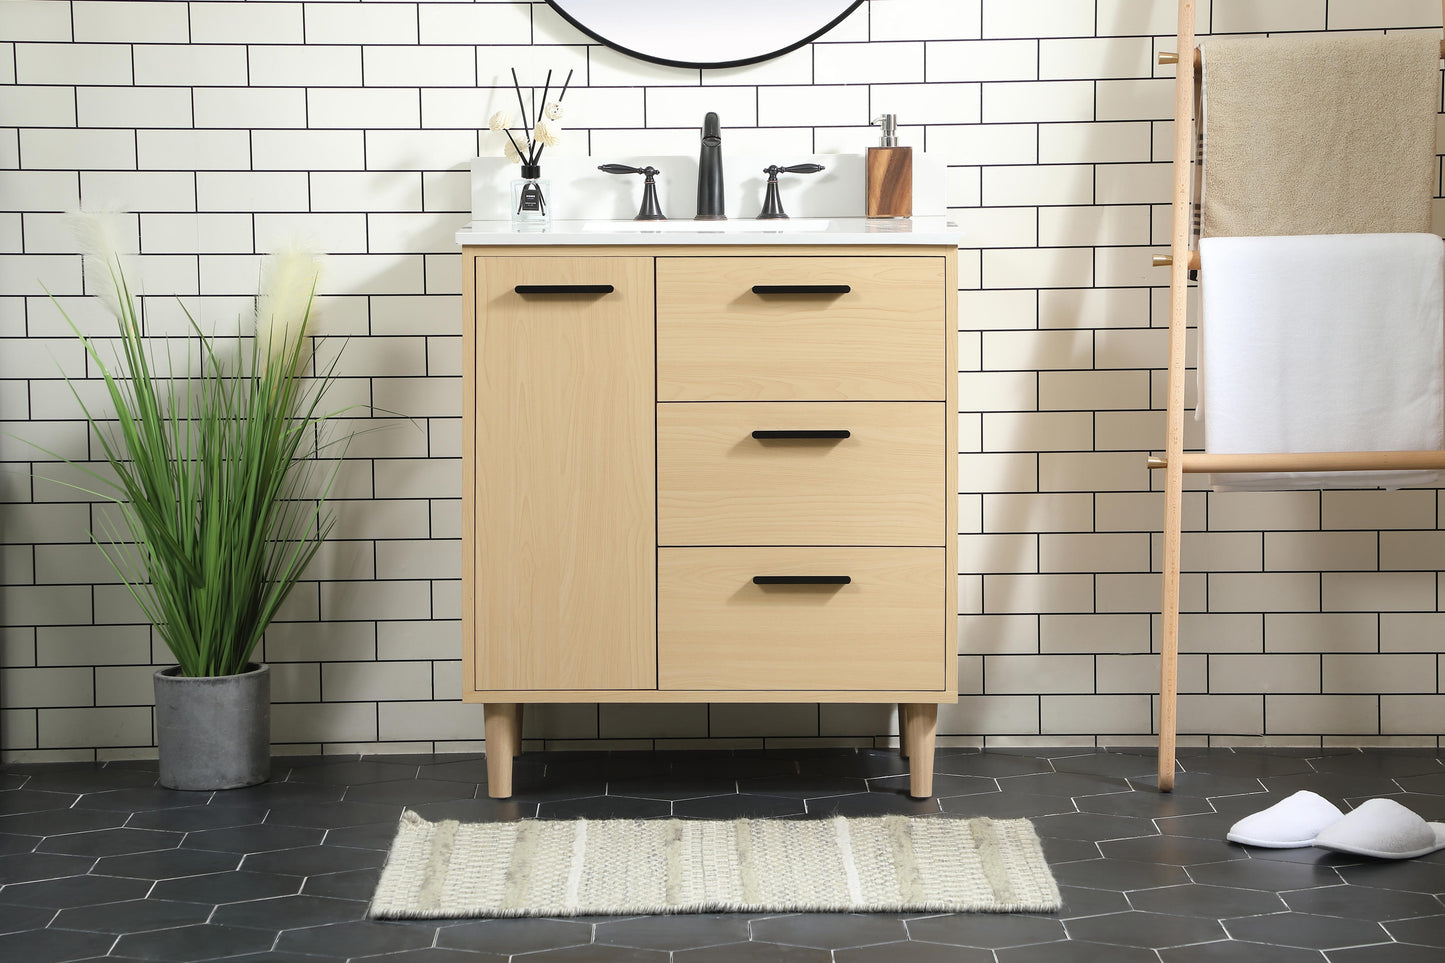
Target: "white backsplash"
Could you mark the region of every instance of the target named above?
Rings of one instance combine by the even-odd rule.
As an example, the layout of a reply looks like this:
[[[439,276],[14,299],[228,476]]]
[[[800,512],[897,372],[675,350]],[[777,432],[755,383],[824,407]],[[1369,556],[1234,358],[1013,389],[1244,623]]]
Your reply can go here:
[[[691,219],[696,212],[697,156],[617,156],[600,157],[558,156],[541,164],[543,179],[550,181],[552,216],[558,219],[632,219],[638,211],[643,193],[642,176],[609,174],[597,170],[600,163],[620,163],[637,167],[653,166],[662,172],[655,177],[661,209],[669,219]],[[763,206],[767,180],[763,169],[773,164],[819,163],[825,170],[815,174],[783,174],[778,177],[784,210],[792,217],[856,217],[865,215],[865,154],[766,155],[723,154],[725,212],[729,218],[755,218]],[[471,209],[474,220],[508,220],[508,183],[518,176],[518,166],[500,157],[481,157],[472,159]],[[945,215],[945,159],[940,155],[917,151],[913,155],[914,216]]]

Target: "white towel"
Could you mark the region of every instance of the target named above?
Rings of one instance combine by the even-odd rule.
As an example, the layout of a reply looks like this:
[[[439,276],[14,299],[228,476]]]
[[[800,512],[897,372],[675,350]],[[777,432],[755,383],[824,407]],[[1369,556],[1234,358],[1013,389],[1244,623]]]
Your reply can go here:
[[[1276,237],[1205,238],[1200,241],[1202,314],[1197,418],[1204,414],[1206,450],[1212,453],[1345,451],[1440,450],[1445,444],[1445,243],[1434,234],[1359,234]],[[1226,474],[1214,476],[1215,490],[1271,490],[1426,485],[1436,480],[1434,471],[1330,472]]]

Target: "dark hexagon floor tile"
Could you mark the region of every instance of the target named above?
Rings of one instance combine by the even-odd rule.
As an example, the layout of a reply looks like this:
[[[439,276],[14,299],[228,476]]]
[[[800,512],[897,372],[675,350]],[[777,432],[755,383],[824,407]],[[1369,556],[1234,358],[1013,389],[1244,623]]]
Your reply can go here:
[[[946,797],[998,792],[998,785],[996,779],[966,775],[935,774],[932,781],[932,797]],[[869,786],[873,791],[907,792],[910,787],[910,775],[899,775],[878,777],[869,779]]]
[[[1346,882],[1356,885],[1426,894],[1445,894],[1445,874],[1439,865],[1415,860],[1369,860],[1350,865],[1340,866],[1337,871]]]
[[[740,914],[698,914],[673,916],[647,916],[599,924],[595,929],[594,942],[619,946],[674,951],[749,940],[748,916]]]
[[[1243,776],[1186,771],[1176,773],[1172,791],[1191,796],[1202,797],[1230,796],[1260,794],[1265,791],[1260,779]],[[1144,776],[1132,777],[1127,781],[1133,788],[1146,791],[1157,791],[1158,779],[1156,773]]]
[[[544,819],[639,819],[664,817],[671,814],[672,804],[666,800],[632,798],[619,796],[600,795],[577,799],[546,801],[539,804],[538,817]]]
[[[183,848],[202,849],[245,854],[284,850],[318,843],[325,837],[322,829],[273,825],[268,823],[194,832],[185,837]]]
[[[546,961],[550,963],[634,963],[669,963],[670,954],[664,951],[618,947],[590,944],[540,951],[522,958],[528,961]]]
[[[508,956],[475,951],[456,950],[428,947],[387,954],[382,958],[387,963],[507,963]],[[317,958],[296,956],[294,960],[316,963]]]
[[[796,773],[796,767],[792,760],[783,755],[762,753],[735,753],[724,751],[703,751],[693,754],[659,754],[672,756],[670,771],[672,775],[685,778],[699,776],[738,779],[767,777]]]
[[[1212,812],[1203,812],[1195,814],[1161,817],[1156,823],[1161,834],[1215,840],[1224,839],[1230,828],[1238,819],[1237,815]]]
[[[1151,836],[1142,838],[1114,840],[1100,843],[1100,848],[1106,857],[1129,860],[1140,860],[1165,864],[1185,866],[1194,864],[1246,858],[1247,854],[1239,846],[1234,846],[1222,840],[1206,840],[1174,836]]]
[[[1164,949],[1158,951],[1162,963],[1321,963],[1321,954],[1317,951],[1228,940]]]
[[[209,792],[186,792],[154,787],[121,789],[91,792],[81,796],[76,804],[77,809],[125,812],[129,813],[145,811],[191,807],[204,804],[214,795]]]
[[[1343,867],[1357,862],[1360,857],[1316,849],[1312,847],[1282,849],[1249,847],[1230,844],[1233,848],[1257,861],[1266,862],[1288,862],[1325,867]]]
[[[0,935],[44,928],[57,913],[53,908],[24,906],[0,903]]]
[[[484,795],[479,798],[430,803],[407,807],[424,818],[433,821],[452,819],[460,821],[478,821],[485,822],[508,821],[536,817],[539,803],[521,801],[514,798],[493,799]]]
[[[40,853],[28,853],[10,856],[0,857],[0,885],[87,874],[96,861],[90,857],[74,856]]]
[[[1032,821],[1038,835],[1095,841],[1128,839],[1157,836],[1157,830],[1149,819],[1127,816],[1114,816],[1080,812],[1066,814],[1036,817]]]
[[[802,774],[794,776],[774,776],[739,780],[738,789],[743,793],[811,798],[866,792],[869,786],[864,778],[826,774]]]
[[[1017,914],[951,914],[907,921],[906,927],[911,940],[992,949],[1063,940],[1067,938],[1063,924],[1056,920]]]
[[[228,804],[262,804],[270,806],[295,805],[340,801],[345,788],[322,784],[267,782],[256,786],[226,791],[225,799]]]
[[[71,855],[99,857],[177,848],[183,838],[182,834],[162,831],[121,828],[117,828],[49,837],[37,847],[38,851]]]
[[[910,770],[910,761],[892,750],[823,749],[819,750],[800,750],[794,755],[799,773],[807,775],[816,774],[825,774],[871,778],[907,774]]]
[[[1382,924],[1387,932],[1398,942],[1435,947],[1445,949],[1445,916],[1437,909],[1432,915],[1411,919],[1395,919]]]
[[[84,810],[65,809],[59,810],[0,816],[0,832],[25,835],[52,836],[117,828],[125,823],[125,815],[116,813]]]
[[[1095,943],[1080,940],[998,950],[996,956],[998,963],[1157,963],[1158,958],[1153,950],[1136,947]]]
[[[386,923],[362,920],[283,931],[276,940],[277,951],[333,957],[350,957],[379,955],[391,952],[424,948],[432,945],[438,928],[434,921],[407,923]]]
[[[905,790],[896,792],[870,792],[805,800],[808,816],[821,816],[872,817],[890,815],[932,815],[942,812],[938,798],[912,799]]]
[[[322,845],[373,850],[388,851],[395,837],[398,825],[397,820],[328,830]]]
[[[268,805],[244,804],[232,805],[222,804],[201,805],[134,813],[125,823],[126,828],[133,828],[188,832],[227,828],[262,823],[270,809]]]
[[[197,901],[218,904],[295,894],[299,892],[302,880],[298,877],[243,871],[212,874],[158,882],[150,894],[153,898]]]
[[[611,795],[662,800],[678,800],[730,794],[736,792],[737,784],[736,779],[699,777],[681,778],[673,776],[656,776],[640,779],[629,779],[612,781],[607,784],[607,793]]]
[[[1216,940],[1226,936],[1218,920],[1139,911],[1134,911],[1070,920],[1065,926],[1070,938],[1096,942],[1155,949]]]
[[[1348,772],[1317,772],[1266,777],[1262,780],[1271,793],[1283,798],[1298,790],[1307,789],[1333,800],[1339,800],[1349,796],[1368,796],[1398,793],[1401,789],[1391,777],[1386,775]]]
[[[1445,904],[1433,896],[1415,893],[1393,891],[1362,886],[1342,885],[1279,893],[1291,910],[1297,912],[1375,921],[1399,920],[1437,915],[1445,916]],[[1408,940],[1395,936],[1403,942],[1421,942],[1417,940]]]
[[[1440,795],[1445,794],[1445,772],[1435,772],[1430,774],[1410,776],[1396,776],[1394,781],[1398,783],[1403,790],[1416,793]]]
[[[1157,771],[1157,765],[1154,760],[1136,755],[1103,751],[1094,753],[1051,759],[1055,772],[1082,773],[1107,776],[1127,777],[1148,775]]]
[[[1314,864],[1249,859],[1192,865],[1187,868],[1188,876],[1197,883],[1274,892],[1321,886],[1334,886],[1342,882],[1339,874],[1330,866]]]
[[[988,816],[992,818],[1027,818],[1045,815],[1071,813],[1077,810],[1072,798],[1068,796],[999,791],[954,797],[945,797],[940,800],[943,811],[972,816]]]
[[[755,942],[740,942],[697,949],[678,951],[672,955],[673,963],[831,963],[833,956],[829,951],[814,948]]]
[[[4,856],[34,852],[35,847],[43,840],[42,836],[21,835],[10,833],[0,833],[0,856]]]
[[[1075,886],[1060,885],[1059,889],[1063,903],[1056,915],[1060,920],[1065,920],[1125,911],[1131,908],[1129,900],[1123,893]]]
[[[1223,925],[1232,939],[1320,950],[1364,945],[1387,941],[1386,935],[1378,923],[1366,921],[1291,912],[1279,914],[1222,920]]]
[[[990,950],[913,941],[902,941],[834,951],[833,958],[836,963],[994,963],[995,957]]]
[[[1312,761],[1313,768],[1319,772],[1371,775],[1377,774],[1398,777],[1411,777],[1416,775],[1445,773],[1445,756],[1434,750],[1421,749],[1409,750],[1370,749],[1366,751],[1354,751],[1326,756]]]
[[[455,781],[414,779],[410,780],[371,783],[346,788],[344,800],[349,803],[361,802],[378,804],[415,805],[420,803],[472,798],[476,795],[476,786]]]
[[[116,939],[113,935],[56,929],[40,929],[0,936],[0,959],[19,961],[27,963],[55,963],[105,955]]]
[[[45,765],[35,771],[26,784],[26,788],[78,794],[127,788],[143,788],[156,786],[156,775],[154,771],[132,770],[110,765],[79,764],[73,767]]]
[[[935,773],[944,774],[972,775],[990,778],[1054,772],[1048,760],[989,752],[968,751],[955,754],[946,754],[941,751],[935,756]]]
[[[804,800],[799,798],[742,793],[734,793],[728,795],[678,801],[673,804],[673,816],[680,818],[715,819],[766,818],[785,816],[802,816],[807,812]]]
[[[61,809],[65,809],[74,804],[77,798],[76,794],[21,789],[12,791],[0,792],[0,815],[11,815]]]
[[[294,766],[288,776],[287,781],[293,783],[314,783],[344,786],[358,786],[364,784],[398,780],[414,780],[417,776],[419,767],[414,764],[403,764],[366,760],[351,761],[326,764]]]
[[[999,786],[1003,791],[1056,796],[1084,796],[1129,791],[1129,784],[1122,778],[1084,773],[1069,773],[1051,772],[1038,774],[998,777]]]
[[[0,791],[11,791],[21,789],[32,778],[29,774],[17,772],[7,772],[0,768]]]
[[[307,878],[301,892],[305,895],[357,900],[369,900],[375,891],[381,870],[376,868],[348,872],[314,875]]]
[[[1307,759],[1243,750],[1231,752],[1220,752],[1191,757],[1182,761],[1184,771],[1250,778],[1311,772],[1315,771]]]
[[[6,885],[3,891],[3,899],[9,903],[57,908],[68,908],[145,897],[152,884],[148,881],[93,875],[82,875],[55,879]]]
[[[755,920],[751,923],[753,939],[758,941],[831,950],[907,939],[909,935],[902,920],[890,916],[826,913],[810,913]]]
[[[1175,886],[1150,889],[1132,893],[1129,898],[1133,908],[1147,912],[1187,916],[1206,917],[1213,920],[1286,911],[1287,907],[1277,894],[1264,891],[1192,883]]]
[[[1329,963],[1440,963],[1440,953],[1439,948],[1393,943],[1379,945],[1363,946],[1330,951],[1325,954]]]
[[[493,919],[442,927],[437,934],[436,945],[440,947],[467,950],[472,949],[504,954],[521,954],[545,949],[591,942],[592,927],[584,923],[567,920],[543,919]]]
[[[235,870],[242,860],[239,854],[203,850],[174,849],[106,857],[97,861],[96,871],[107,875],[155,880],[170,879]]]
[[[396,822],[400,817],[402,809],[399,804],[366,803],[347,801],[312,805],[294,805],[278,806],[272,809],[266,820],[266,825],[291,826],[307,828],[330,829],[386,821]]]
[[[1054,875],[1059,882],[1090,888],[1122,892],[1187,883],[1188,877],[1183,867],[1127,860],[1101,858],[1053,865]]]
[[[567,777],[577,779],[594,779],[613,780],[644,777],[665,774],[670,770],[670,763],[656,754],[649,752],[604,752],[580,751],[576,752],[548,752],[541,755],[546,766],[543,771],[548,778]]]
[[[417,778],[456,781],[480,786],[488,783],[488,776],[485,758],[472,758],[462,760],[424,764],[418,768]],[[517,772],[514,768],[514,779]]]
[[[1133,816],[1149,819],[1164,819],[1202,813],[1215,813],[1208,799],[1174,793],[1132,792],[1078,797],[1076,802],[1080,811],[1105,815]]]
[[[206,922],[214,908],[211,904],[155,899],[138,899],[65,909],[56,916],[54,926],[58,928],[117,934],[135,933]]]
[[[513,795],[508,799],[521,803],[537,803],[586,797],[605,794],[607,782],[603,777],[553,776],[528,774],[514,774],[513,785]]]
[[[1097,844],[1088,840],[1078,840],[1059,837],[1039,837],[1046,858],[1049,864],[1098,859],[1101,855]]]
[[[378,868],[385,862],[385,852],[318,845],[249,855],[243,859],[242,868],[248,871],[263,873],[302,876],[352,871],[369,868]]]
[[[271,930],[300,928],[335,923],[361,920],[365,917],[366,903],[356,900],[330,898],[307,895],[295,895],[235,903],[217,907],[211,921],[215,923]]]
[[[244,953],[270,950],[275,937],[273,932],[212,924],[199,924],[122,936],[116,941],[115,952],[121,955],[129,955],[149,960],[186,962],[232,956]]]

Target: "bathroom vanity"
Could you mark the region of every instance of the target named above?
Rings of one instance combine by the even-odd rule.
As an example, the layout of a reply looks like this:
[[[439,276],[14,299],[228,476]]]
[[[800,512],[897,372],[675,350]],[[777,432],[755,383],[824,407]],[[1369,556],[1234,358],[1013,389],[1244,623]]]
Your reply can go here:
[[[489,793],[509,797],[524,704],[570,702],[896,702],[913,797],[929,796],[938,704],[957,701],[956,504],[956,231],[941,218],[886,221],[843,218],[792,222],[555,222],[547,233],[513,233],[505,223],[474,222],[456,235],[463,248],[464,496],[464,699],[485,704]]]

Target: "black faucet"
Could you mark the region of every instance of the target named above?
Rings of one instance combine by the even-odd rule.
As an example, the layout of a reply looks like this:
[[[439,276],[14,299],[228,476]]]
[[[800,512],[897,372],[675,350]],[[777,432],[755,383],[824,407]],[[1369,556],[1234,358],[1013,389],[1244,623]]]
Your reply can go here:
[[[715,112],[709,112],[705,116],[701,133],[701,143],[698,175],[696,220],[725,220],[720,127],[718,116]]]

